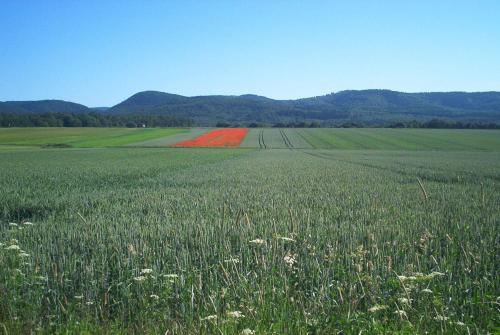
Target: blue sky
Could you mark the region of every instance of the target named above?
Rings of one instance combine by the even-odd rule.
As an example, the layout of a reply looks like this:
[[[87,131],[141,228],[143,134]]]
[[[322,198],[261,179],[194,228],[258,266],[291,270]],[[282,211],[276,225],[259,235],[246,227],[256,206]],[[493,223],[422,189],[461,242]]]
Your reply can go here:
[[[235,95],[250,93],[281,99],[315,96],[346,89],[384,88],[409,92],[424,91],[469,91],[500,90],[500,1],[421,0],[339,1],[245,1],[241,0],[225,1],[144,1],[0,0],[0,101],[9,100],[63,99],[91,106],[111,106],[139,91],[155,90],[186,95],[230,94]]]

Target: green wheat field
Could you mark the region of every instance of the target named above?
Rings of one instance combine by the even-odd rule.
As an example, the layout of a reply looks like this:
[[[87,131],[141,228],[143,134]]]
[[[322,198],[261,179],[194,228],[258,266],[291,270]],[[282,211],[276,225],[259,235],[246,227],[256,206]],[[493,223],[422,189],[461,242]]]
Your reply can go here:
[[[376,129],[251,129],[239,149],[169,148],[174,142],[202,133],[203,129],[0,129],[0,333],[81,334],[415,334],[491,334],[500,332],[500,130]]]

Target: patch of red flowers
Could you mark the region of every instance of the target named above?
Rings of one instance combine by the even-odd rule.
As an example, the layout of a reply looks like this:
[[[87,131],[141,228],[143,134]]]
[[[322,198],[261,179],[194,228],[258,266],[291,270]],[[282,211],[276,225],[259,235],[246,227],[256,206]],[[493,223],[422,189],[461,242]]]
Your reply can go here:
[[[175,147],[238,147],[244,137],[248,133],[248,128],[222,128],[220,129],[215,129],[207,132],[191,140],[182,141],[174,144]]]

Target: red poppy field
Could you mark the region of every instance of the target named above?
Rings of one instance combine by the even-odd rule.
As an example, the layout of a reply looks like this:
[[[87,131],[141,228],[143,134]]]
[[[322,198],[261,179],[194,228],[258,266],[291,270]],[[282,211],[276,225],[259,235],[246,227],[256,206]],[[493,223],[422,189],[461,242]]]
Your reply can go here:
[[[238,147],[248,131],[248,128],[224,128],[220,129],[215,129],[207,132],[193,139],[178,142],[173,145],[175,147]]]

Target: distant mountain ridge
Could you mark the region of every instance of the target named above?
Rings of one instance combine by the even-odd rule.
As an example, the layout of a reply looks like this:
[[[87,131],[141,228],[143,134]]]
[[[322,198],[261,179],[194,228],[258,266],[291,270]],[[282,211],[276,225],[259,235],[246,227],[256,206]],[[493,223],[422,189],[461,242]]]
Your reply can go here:
[[[85,106],[60,100],[26,101],[13,101],[0,103],[0,112],[22,113],[63,112],[96,112],[114,115],[146,114],[151,115],[166,115],[193,119],[198,125],[213,125],[218,122],[241,123],[269,123],[297,121],[316,121],[328,123],[352,121],[359,121],[367,123],[376,123],[413,120],[428,120],[434,118],[440,118],[458,121],[500,122],[500,92],[443,92],[407,93],[388,90],[371,90],[348,90],[315,97],[292,100],[276,100],[261,96],[249,94],[234,96],[214,95],[189,97],[156,91],[146,91],[137,93],[120,103],[110,108],[89,108]]]

